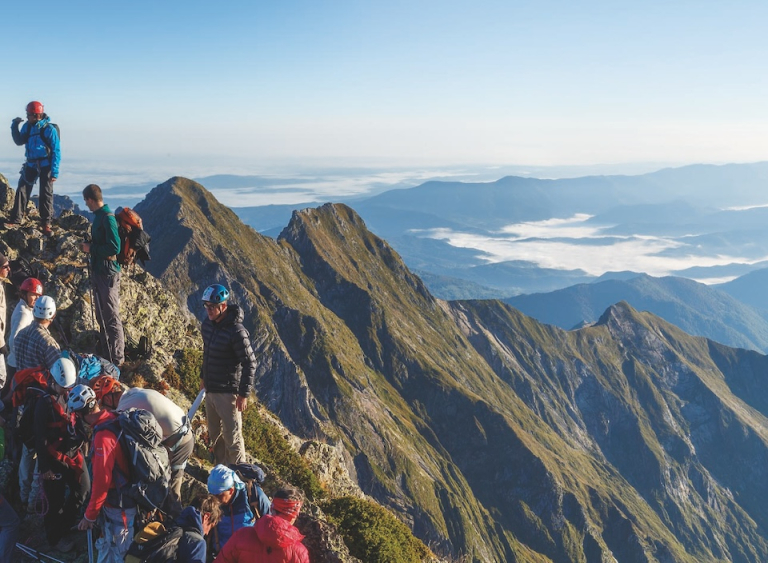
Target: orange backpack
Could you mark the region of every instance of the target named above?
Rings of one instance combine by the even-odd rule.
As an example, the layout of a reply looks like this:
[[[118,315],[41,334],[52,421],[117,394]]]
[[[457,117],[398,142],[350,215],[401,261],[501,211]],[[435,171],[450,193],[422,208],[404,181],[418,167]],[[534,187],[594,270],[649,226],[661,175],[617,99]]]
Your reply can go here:
[[[143,264],[150,259],[149,252],[149,245],[151,238],[143,229],[143,225],[142,220],[138,214],[130,208],[124,207],[116,210],[115,215],[118,226],[118,231],[121,242],[121,248],[117,258],[118,262],[123,266],[129,266],[139,259]]]

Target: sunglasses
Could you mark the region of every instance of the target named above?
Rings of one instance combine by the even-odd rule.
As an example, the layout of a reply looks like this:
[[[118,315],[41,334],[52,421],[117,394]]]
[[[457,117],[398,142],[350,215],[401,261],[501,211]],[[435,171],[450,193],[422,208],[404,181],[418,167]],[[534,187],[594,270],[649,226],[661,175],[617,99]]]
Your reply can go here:
[[[220,304],[208,303],[204,303],[203,305],[206,310],[213,310],[220,306],[218,305]]]

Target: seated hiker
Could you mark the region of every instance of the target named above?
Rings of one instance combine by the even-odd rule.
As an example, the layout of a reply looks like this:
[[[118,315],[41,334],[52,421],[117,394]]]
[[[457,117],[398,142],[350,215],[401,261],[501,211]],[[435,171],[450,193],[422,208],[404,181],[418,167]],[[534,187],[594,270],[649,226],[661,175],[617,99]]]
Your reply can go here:
[[[36,300],[33,309],[34,321],[27,327],[19,331],[14,342],[16,366],[18,370],[39,366],[49,370],[60,357],[60,346],[49,332],[49,328],[56,314],[56,304],[52,297],[44,295]]]
[[[307,548],[300,542],[304,537],[293,524],[299,515],[303,501],[300,491],[293,488],[284,488],[275,493],[272,505],[272,513],[261,517],[254,527],[242,528],[235,533],[226,544],[218,556],[215,562],[230,563],[249,563],[253,562],[276,563],[310,563]]]
[[[101,407],[110,410],[126,411],[132,408],[147,410],[155,416],[163,431],[163,444],[168,451],[171,468],[171,478],[169,495],[166,504],[167,512],[172,516],[178,515],[181,510],[181,488],[185,466],[194,449],[194,435],[187,420],[186,413],[171,400],[155,390],[138,388],[132,388],[125,391],[121,383],[109,376],[101,376],[94,381],[92,386]]]
[[[206,563],[207,557],[207,543],[204,539],[219,522],[222,515],[218,500],[214,495],[199,495],[190,506],[186,507],[175,521],[176,525],[183,528],[185,532],[180,541],[175,561],[194,563]]]
[[[43,520],[48,544],[62,552],[70,552],[74,543],[73,539],[65,537],[81,508],[90,489],[90,479],[81,448],[87,438],[81,421],[77,421],[74,414],[67,412],[66,392],[76,384],[77,371],[73,362],[67,358],[61,358],[54,365],[49,375],[49,393],[36,400],[34,421],[35,427],[35,451],[37,455],[39,470],[48,504]]]
[[[7,339],[8,341],[9,353],[7,360],[8,368],[8,379],[10,380],[18,367],[15,352],[15,347],[14,342],[16,337],[21,330],[32,324],[34,318],[33,313],[34,304],[43,293],[43,285],[37,278],[27,278],[20,284],[20,298],[11,316],[10,333]]]
[[[13,552],[18,539],[19,532],[20,520],[8,501],[0,493],[0,561],[7,562],[14,561]]]
[[[122,563],[132,540],[134,519],[137,511],[135,502],[120,493],[119,483],[125,484],[125,476],[131,474],[128,461],[117,436],[108,428],[97,429],[100,425],[116,419],[117,415],[108,411],[100,409],[94,392],[90,387],[81,384],[74,387],[69,393],[68,408],[95,430],[92,439],[92,487],[90,499],[83,518],[78,525],[79,530],[93,529],[98,518],[103,535],[95,543],[99,563]]]
[[[219,552],[227,542],[234,532],[241,528],[253,526],[256,520],[255,516],[250,506],[245,484],[236,474],[233,470],[223,465],[217,465],[210,472],[207,483],[209,493],[216,496],[221,504],[222,518],[215,529],[212,543],[214,551]]]

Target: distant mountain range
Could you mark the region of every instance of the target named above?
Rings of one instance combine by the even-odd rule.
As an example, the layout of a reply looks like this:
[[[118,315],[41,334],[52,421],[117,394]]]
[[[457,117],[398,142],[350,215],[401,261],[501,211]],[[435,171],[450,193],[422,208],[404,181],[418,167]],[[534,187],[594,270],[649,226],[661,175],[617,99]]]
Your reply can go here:
[[[484,297],[489,289],[505,296],[554,290],[595,280],[602,272],[589,272],[587,264],[568,267],[543,259],[556,242],[575,252],[590,247],[608,248],[629,240],[640,244],[652,238],[660,243],[650,256],[667,261],[669,274],[701,280],[729,279],[768,265],[768,207],[758,207],[768,204],[768,163],[723,165],[696,165],[635,176],[595,176],[551,180],[510,176],[488,183],[433,181],[408,189],[391,190],[369,198],[350,201],[371,230],[389,241],[410,267],[432,275],[430,288],[440,297],[453,298],[452,289],[463,279],[479,286],[475,297]],[[584,227],[599,229],[599,235],[586,236],[567,233],[555,239],[537,237],[534,233],[515,238],[503,230],[514,224],[526,224],[571,218],[582,213]],[[253,208],[234,208],[240,217],[260,232],[276,237],[299,206],[276,205]],[[531,253],[510,259],[489,254],[495,245],[530,245]],[[440,232],[480,241],[461,247]]]
[[[725,288],[744,287],[743,283],[737,284],[738,280],[717,289],[687,279],[675,277],[656,278],[645,275],[636,275],[628,279],[611,279],[588,284],[581,284],[548,293],[521,295],[505,299],[507,303],[542,322],[568,329],[596,322],[606,309],[617,302],[626,301],[638,310],[650,312],[679,327],[690,334],[702,336],[732,346],[768,352],[768,314],[763,309],[758,310],[739,299],[739,292]],[[761,272],[755,272],[747,276],[757,276]],[[764,279],[768,270],[759,276]]]
[[[768,561],[768,390],[762,377],[768,370],[767,356],[690,335],[651,313],[639,313],[625,301],[609,306],[594,325],[570,332],[542,323],[497,300],[442,301],[435,298],[388,243],[371,232],[357,213],[341,203],[295,212],[275,241],[248,228],[199,184],[177,177],[154,189],[138,208],[154,241],[151,271],[201,315],[200,293],[210,282],[226,282],[245,311],[259,363],[258,397],[292,432],[342,447],[350,474],[366,493],[388,507],[436,552],[450,559],[478,562],[608,561],[635,562]],[[737,302],[721,301],[722,316]]]

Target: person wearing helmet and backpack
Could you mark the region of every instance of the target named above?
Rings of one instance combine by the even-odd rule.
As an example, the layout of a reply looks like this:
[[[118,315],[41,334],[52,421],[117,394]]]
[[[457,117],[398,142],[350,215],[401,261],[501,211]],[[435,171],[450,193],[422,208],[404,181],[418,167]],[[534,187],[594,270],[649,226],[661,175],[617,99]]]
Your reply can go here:
[[[132,540],[134,520],[137,512],[135,503],[121,496],[118,489],[121,481],[130,473],[130,465],[117,435],[103,425],[117,419],[117,414],[99,408],[94,390],[87,386],[79,384],[70,391],[68,399],[68,408],[94,430],[92,438],[92,457],[91,461],[92,479],[91,496],[83,517],[77,526],[80,531],[92,529],[98,520],[103,534],[96,542],[95,546],[98,552],[98,563],[122,563]]]
[[[44,295],[36,299],[33,309],[33,323],[18,332],[14,341],[16,368],[20,370],[37,366],[41,366],[50,371],[60,356],[60,346],[50,333],[49,328],[56,314],[56,304],[52,297]]]
[[[80,245],[83,252],[90,254],[91,261],[92,285],[96,294],[96,303],[99,319],[107,347],[106,354],[109,360],[120,368],[124,361],[124,330],[119,314],[120,265],[118,261],[121,245],[117,222],[115,216],[104,202],[101,187],[90,183],[82,192],[85,204],[94,215],[91,231],[91,242],[84,242]]]
[[[8,379],[11,379],[17,368],[17,363],[14,343],[16,337],[20,331],[30,325],[34,320],[33,311],[34,305],[36,301],[43,293],[43,285],[37,278],[26,278],[20,286],[20,298],[11,316],[10,333],[7,340],[8,341],[9,353],[7,360]]]
[[[70,358],[60,358],[51,369],[49,376],[49,392],[35,402],[35,450],[38,460],[38,471],[43,481],[44,492],[48,501],[48,509],[43,518],[47,541],[59,551],[66,552],[71,551],[74,541],[65,536],[82,507],[90,489],[90,479],[81,449],[87,438],[83,423],[67,410],[67,392],[75,385],[77,378],[77,369]]]
[[[47,236],[52,235],[53,203],[53,185],[58,178],[61,153],[58,127],[50,122],[50,118],[44,111],[43,104],[37,101],[31,101],[26,108],[27,121],[19,130],[19,124],[24,120],[18,116],[12,122],[11,128],[13,140],[17,146],[26,145],[26,162],[22,167],[13,207],[6,226],[11,227],[18,225],[25,218],[28,204],[35,182],[40,179],[39,209],[43,234]]]
[[[242,412],[246,409],[248,398],[253,389],[256,369],[256,362],[249,335],[243,324],[243,311],[238,305],[228,303],[230,292],[218,283],[205,288],[202,298],[206,313],[201,330],[204,345],[201,388],[206,390],[206,414],[210,443],[216,464],[228,465],[245,462],[245,451],[242,432]]]
[[[125,411],[136,408],[148,411],[156,418],[162,430],[162,444],[168,451],[171,474],[168,497],[166,501],[165,510],[170,516],[175,517],[180,513],[183,507],[181,503],[181,489],[185,467],[194,449],[195,442],[193,433],[185,412],[169,398],[154,390],[135,387],[125,390],[120,382],[110,376],[100,376],[91,384],[100,406],[108,410]]]

